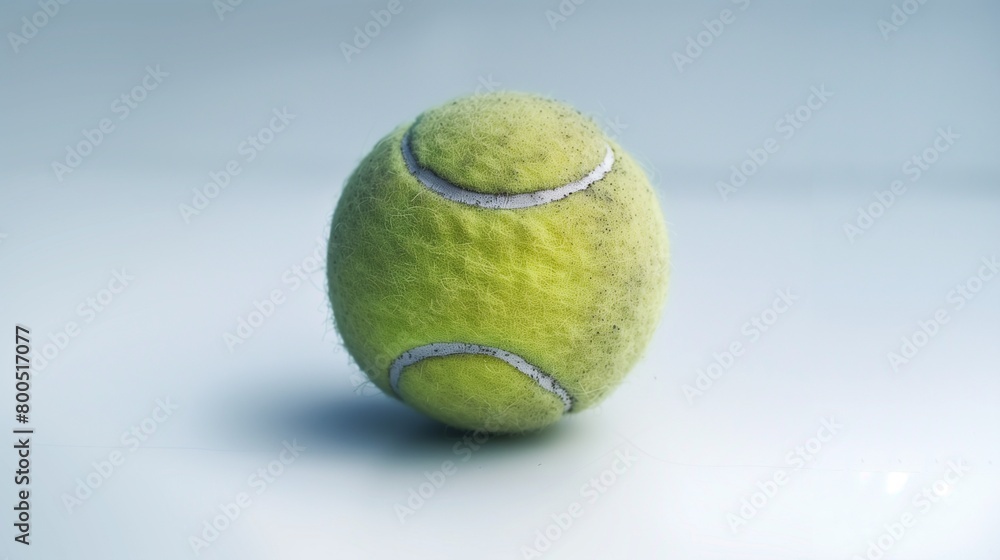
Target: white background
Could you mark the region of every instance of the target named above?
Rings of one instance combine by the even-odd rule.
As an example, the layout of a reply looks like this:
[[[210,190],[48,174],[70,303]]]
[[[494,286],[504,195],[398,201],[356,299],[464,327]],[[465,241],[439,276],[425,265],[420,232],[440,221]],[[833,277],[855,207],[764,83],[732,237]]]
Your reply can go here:
[[[211,2],[70,2],[24,43],[11,39],[41,7],[30,1],[0,7],[3,149],[0,153],[0,326],[31,326],[38,353],[73,320],[80,330],[32,379],[32,546],[13,544],[13,511],[5,504],[2,554],[12,559],[345,558],[523,558],[530,546],[546,558],[825,559],[862,557],[906,513],[915,524],[887,542],[885,558],[993,560],[1000,550],[1000,411],[1000,275],[959,310],[951,290],[974,279],[986,259],[1000,255],[998,7],[988,2],[928,2],[883,35],[878,21],[892,21],[893,2],[630,3],[589,0],[560,20],[558,1],[493,4],[406,1],[360,52],[345,56],[344,48],[387,2],[330,6],[246,1],[220,17]],[[456,96],[497,88],[540,92],[572,103],[598,121],[643,163],[656,186],[671,232],[673,274],[664,318],[644,361],[603,405],[529,437],[488,439],[473,450],[460,433],[434,423],[365,385],[332,331],[321,268],[296,287],[285,274],[323,254],[329,219],[346,176],[377,139],[426,108]],[[770,137],[780,146],[744,185],[722,197],[717,184]],[[229,348],[224,338],[275,289],[286,298],[244,344]],[[895,370],[888,357],[941,308],[949,318],[908,363]],[[197,556],[190,542],[243,491],[252,503]],[[295,117],[251,162],[239,147],[283,107]],[[195,216],[180,210],[233,158],[242,171]],[[689,399],[684,391],[736,341],[746,350],[702,394]],[[903,166],[949,128],[960,137],[916,180]],[[104,118],[115,127],[70,173],[53,170]],[[788,137],[776,125],[822,85],[833,94]],[[743,326],[768,310],[780,289],[799,299],[754,341]],[[897,179],[907,188],[858,236],[844,232]],[[260,494],[250,475],[269,466],[291,441],[305,448]],[[158,66],[168,74],[127,113],[115,102]],[[688,64],[677,58],[725,8],[734,15]],[[134,279],[99,312],[80,312],[123,269]],[[6,481],[0,503],[13,504],[15,458],[10,435],[0,459]],[[429,476],[441,484],[409,515],[398,514]],[[121,435],[144,422],[156,430],[135,449]],[[748,503],[777,475],[784,483],[753,512]],[[160,423],[150,420],[159,398],[180,407]],[[13,379],[0,383],[0,403],[13,417]],[[107,478],[94,473],[115,451],[125,459]],[[964,477],[942,485],[949,462],[968,466]],[[811,441],[830,419],[843,427],[825,442]],[[927,487],[936,501],[926,510],[913,499]],[[571,510],[579,514],[565,530],[551,528]],[[789,454],[812,446],[802,469]],[[87,476],[101,484],[87,496]],[[435,474],[449,460],[452,475]]]

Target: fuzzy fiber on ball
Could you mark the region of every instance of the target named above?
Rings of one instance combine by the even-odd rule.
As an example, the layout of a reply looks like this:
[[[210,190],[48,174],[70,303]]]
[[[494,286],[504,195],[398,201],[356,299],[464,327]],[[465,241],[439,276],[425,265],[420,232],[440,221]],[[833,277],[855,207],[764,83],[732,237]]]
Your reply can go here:
[[[603,400],[638,361],[656,326],[667,289],[668,245],[664,222],[656,196],[640,167],[590,120],[568,106],[541,97],[515,93],[496,93],[460,99],[429,111],[383,138],[349,177],[333,217],[328,256],[329,291],[336,325],[351,356],[377,387],[396,397],[389,381],[390,364],[406,350],[431,343],[464,342],[500,348],[513,353],[555,378],[572,396],[572,413],[583,410]],[[564,402],[508,363],[487,355],[455,355],[422,360],[403,369],[399,387],[403,401],[440,421],[460,428],[507,432],[534,430],[555,422],[563,415]],[[601,162],[609,145],[616,157],[611,171],[587,188],[550,203],[519,209],[485,209],[449,200],[421,184],[406,167],[399,145],[408,130],[419,164],[460,187],[482,193],[520,193],[553,188],[584,177]]]

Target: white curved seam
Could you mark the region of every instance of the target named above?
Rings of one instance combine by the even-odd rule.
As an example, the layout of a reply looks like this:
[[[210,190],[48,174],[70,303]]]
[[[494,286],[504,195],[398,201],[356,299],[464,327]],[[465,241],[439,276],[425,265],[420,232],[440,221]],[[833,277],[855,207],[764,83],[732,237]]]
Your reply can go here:
[[[562,199],[575,192],[584,190],[594,183],[600,180],[612,169],[615,159],[614,152],[610,146],[606,144],[606,151],[603,161],[583,178],[552,189],[516,194],[491,194],[474,192],[455,185],[426,168],[420,166],[412,152],[410,132],[406,131],[401,142],[401,150],[404,161],[409,171],[423,185],[447,199],[468,205],[491,209],[518,209],[536,206]]]
[[[564,412],[568,412],[572,409],[573,401],[569,393],[551,376],[528,362],[516,354],[498,348],[474,344],[447,342],[428,344],[411,349],[401,354],[391,365],[389,370],[391,387],[396,394],[402,398],[399,388],[399,384],[403,369],[418,362],[428,358],[462,354],[483,355],[495,357],[505,362],[534,380],[538,386],[558,397],[564,403]]]

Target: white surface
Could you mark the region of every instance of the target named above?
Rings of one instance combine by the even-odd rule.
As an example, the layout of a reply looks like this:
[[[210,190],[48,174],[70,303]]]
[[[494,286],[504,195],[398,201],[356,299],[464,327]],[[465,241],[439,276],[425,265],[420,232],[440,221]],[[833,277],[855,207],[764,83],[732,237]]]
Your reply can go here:
[[[579,513],[543,558],[854,559],[906,512],[915,520],[884,558],[994,560],[1000,547],[1000,375],[1000,275],[959,310],[951,291],[977,274],[981,259],[1000,255],[996,8],[988,3],[928,3],[887,42],[875,23],[891,13],[891,2],[793,6],[753,2],[694,64],[679,74],[669,55],[725,7],[590,2],[553,31],[543,12],[559,4],[497,8],[410,4],[348,65],[338,46],[385,4],[336,8],[246,3],[220,22],[209,4],[69,4],[20,54],[4,53],[5,147],[0,163],[4,204],[0,207],[0,326],[29,325],[39,346],[74,320],[81,331],[33,381],[33,530],[30,550],[5,539],[0,554],[18,558],[172,559],[195,557],[189,539],[243,491],[252,502],[199,558],[520,558],[556,518]],[[490,82],[565,98],[596,117],[649,167],[670,225],[674,271],[664,319],[644,361],[605,403],[534,436],[471,442],[365,386],[331,331],[320,263],[328,221],[345,176],[378,138],[426,107]],[[108,106],[157,63],[171,73],[77,170],[57,182],[50,162],[103,118],[119,118]],[[770,136],[782,147],[748,183],[723,202],[714,184]],[[898,177],[909,187],[866,233],[850,243],[842,227]],[[940,308],[951,318],[909,364],[895,372],[886,357]],[[950,125],[962,137],[915,183],[900,166]],[[243,170],[204,210],[185,221],[179,208],[232,158]],[[788,140],[773,125],[824,82],[835,96]],[[286,105],[295,118],[256,159],[246,162],[239,145]],[[126,461],[80,506],[68,512],[63,498],[116,450]],[[228,348],[224,336],[277,289],[282,302],[245,343]],[[736,342],[745,350],[702,396],[689,402],[683,389]],[[180,406],[135,450],[121,436],[168,398]],[[90,321],[77,311],[123,268],[135,279]],[[729,517],[774,477],[787,481],[735,532]],[[969,466],[927,511],[913,498],[948,473],[949,461]],[[305,448],[264,490],[255,475],[293,442]],[[445,482],[402,523],[397,511],[429,475]],[[745,324],[773,308],[787,310],[757,339]],[[5,31],[36,7],[3,5]],[[11,381],[0,384],[0,405],[13,405]],[[14,454],[5,442],[0,467],[12,473]],[[814,451],[800,469],[795,453],[810,445]],[[14,488],[6,474],[2,502],[12,501]],[[778,291],[797,297],[788,308]]]

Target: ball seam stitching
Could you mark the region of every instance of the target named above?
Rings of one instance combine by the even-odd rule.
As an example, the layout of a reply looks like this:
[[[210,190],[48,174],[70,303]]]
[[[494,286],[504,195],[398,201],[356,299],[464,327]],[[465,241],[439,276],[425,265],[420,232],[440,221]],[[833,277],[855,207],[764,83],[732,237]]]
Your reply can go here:
[[[573,398],[565,388],[553,377],[530,363],[522,357],[514,353],[494,347],[468,343],[443,342],[429,344],[413,348],[404,352],[394,360],[389,369],[389,378],[391,387],[398,397],[403,398],[399,388],[399,384],[404,368],[429,358],[463,354],[492,356],[505,362],[530,378],[542,389],[555,395],[563,402],[563,413],[569,413],[573,407]]]
[[[574,193],[587,189],[610,172],[615,161],[614,150],[606,144],[606,153],[601,163],[582,178],[558,187],[519,194],[493,194],[476,192],[457,186],[418,163],[412,149],[411,133],[408,129],[401,139],[401,153],[407,169],[424,186],[449,200],[467,205],[491,209],[518,209],[536,206],[562,199]]]

